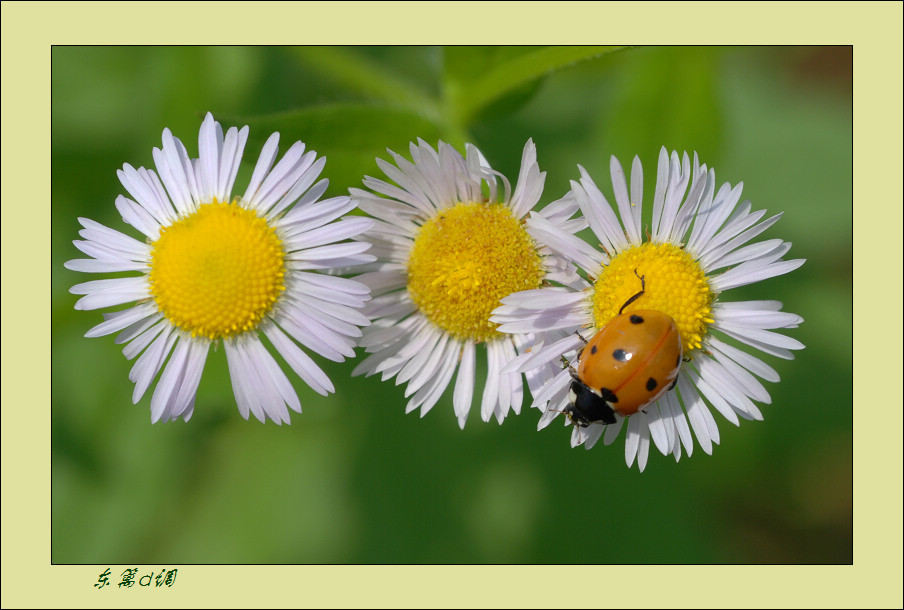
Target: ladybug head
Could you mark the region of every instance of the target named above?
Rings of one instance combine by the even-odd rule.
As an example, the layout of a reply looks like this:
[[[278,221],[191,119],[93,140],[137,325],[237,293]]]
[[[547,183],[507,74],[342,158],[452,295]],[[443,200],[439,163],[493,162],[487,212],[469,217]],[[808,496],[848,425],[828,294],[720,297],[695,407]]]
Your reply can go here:
[[[615,411],[601,395],[588,386],[575,376],[572,382],[569,397],[569,403],[563,411],[572,423],[581,427],[587,427],[596,422],[611,424],[616,423]]]

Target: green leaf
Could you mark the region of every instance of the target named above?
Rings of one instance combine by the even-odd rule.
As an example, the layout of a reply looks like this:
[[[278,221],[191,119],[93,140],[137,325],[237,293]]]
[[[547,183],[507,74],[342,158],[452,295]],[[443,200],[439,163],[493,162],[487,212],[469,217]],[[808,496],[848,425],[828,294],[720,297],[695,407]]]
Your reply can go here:
[[[719,98],[717,70],[722,51],[717,48],[681,47],[637,49],[621,63],[611,87],[614,95],[600,109],[599,133],[608,154],[614,154],[627,164],[636,153],[644,159],[655,160],[662,145],[670,150],[698,152],[701,161],[717,159],[721,148],[723,130],[722,105]]]
[[[423,81],[416,84],[389,66],[397,66],[398,62],[388,65],[380,63],[356,50],[340,47],[312,47],[304,46],[291,48],[291,53],[304,64],[355,93],[377,101],[380,101],[419,112],[436,121],[439,116],[436,101],[423,86]],[[422,48],[417,47],[412,49],[412,55]]]
[[[442,48],[444,77],[449,81],[454,81],[464,83],[477,80],[487,71],[506,62],[511,61],[546,48],[542,46],[451,46]]]
[[[560,47],[451,47],[446,49],[445,85],[447,118],[464,127],[469,126],[482,109],[509,93],[528,85],[533,81],[576,62],[596,57],[618,50],[624,47],[593,46],[589,47],[567,46]]]
[[[329,178],[331,185],[328,193],[345,194],[349,186],[358,186],[364,174],[373,174],[377,171],[375,157],[387,158],[386,148],[403,154],[407,153],[409,143],[420,137],[434,145],[442,135],[438,126],[426,118],[407,109],[387,106],[342,103],[301,109],[284,113],[255,117],[240,117],[227,119],[231,124],[249,125],[251,129],[247,151],[254,152],[274,132],[280,132],[280,149],[285,150],[291,143],[299,140],[328,159],[323,176]]]

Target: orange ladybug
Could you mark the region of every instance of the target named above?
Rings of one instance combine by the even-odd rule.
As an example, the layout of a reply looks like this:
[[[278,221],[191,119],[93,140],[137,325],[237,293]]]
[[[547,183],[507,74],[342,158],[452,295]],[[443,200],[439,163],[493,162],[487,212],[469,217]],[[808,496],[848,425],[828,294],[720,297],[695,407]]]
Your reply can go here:
[[[616,422],[616,413],[625,417],[633,414],[655,401],[675,386],[682,359],[681,337],[675,322],[669,315],[653,310],[638,310],[623,314],[624,309],[644,294],[645,284],[643,276],[639,276],[642,284],[642,290],[630,298],[621,308],[618,315],[603,327],[585,346],[580,353],[577,370],[571,368],[572,383],[569,395],[569,404],[563,411],[575,425],[586,427],[598,421],[608,424]]]

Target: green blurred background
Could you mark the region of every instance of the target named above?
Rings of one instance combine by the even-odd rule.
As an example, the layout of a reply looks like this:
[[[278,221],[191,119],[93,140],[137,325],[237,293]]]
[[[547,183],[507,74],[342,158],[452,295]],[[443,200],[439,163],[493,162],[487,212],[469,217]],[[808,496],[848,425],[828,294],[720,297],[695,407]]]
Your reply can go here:
[[[561,49],[456,47],[298,48],[54,47],[52,51],[52,258],[52,562],[57,563],[852,563],[852,265],[851,261],[852,59],[850,47]],[[524,142],[533,137],[547,177],[544,204],[565,194],[580,162],[609,194],[608,159],[614,153],[627,168],[636,153],[644,163],[649,207],[659,147],[697,152],[723,182],[744,182],[744,199],[785,217],[764,236],[794,242],[789,257],[808,261],[792,274],[724,294],[723,300],[778,299],[806,321],[788,334],[808,345],[792,362],[763,356],[783,378],[767,387],[774,401],[762,408],[766,420],[735,427],[716,414],[722,440],[710,457],[698,449],[677,463],[653,450],[645,473],[625,467],[623,435],[613,446],[571,450],[568,430],[556,424],[538,433],[538,411],[527,409],[500,425],[482,423],[475,408],[463,432],[452,413],[451,391],[423,418],[404,414],[403,388],[375,378],[351,378],[354,362],[336,364],[315,356],[337,386],[336,394],[323,398],[296,382],[304,411],[285,427],[243,420],[236,409],[222,350],[210,353],[191,422],[150,425],[149,394],[133,407],[130,365],[111,338],[85,339],[82,334],[102,320],[99,312],[75,312],[69,286],[94,278],[64,270],[62,262],[77,257],[78,215],[127,231],[112,203],[123,190],[114,173],[124,163],[153,167],[151,151],[167,126],[197,155],[197,131],[208,109],[226,126],[250,124],[251,136],[236,190],[242,190],[265,137],[278,129],[283,151],[297,138],[327,157],[328,195],[344,194],[366,174],[382,176],[373,160],[388,148],[407,154],[408,140],[474,142],[495,167],[515,181]]]

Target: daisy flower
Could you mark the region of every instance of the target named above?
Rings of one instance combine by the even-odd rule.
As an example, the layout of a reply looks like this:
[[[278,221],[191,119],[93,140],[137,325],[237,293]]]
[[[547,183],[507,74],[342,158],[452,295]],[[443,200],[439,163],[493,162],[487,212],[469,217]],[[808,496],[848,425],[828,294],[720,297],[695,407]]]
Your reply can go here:
[[[142,241],[83,217],[79,218],[82,240],[72,243],[91,258],[67,261],[66,269],[88,273],[139,272],[137,276],[91,281],[73,286],[70,291],[83,296],[74,308],[88,310],[132,304],[124,309],[103,315],[105,320],[85,334],[94,337],[115,333],[127,359],[137,358],[128,378],[134,382],[133,402],[137,403],[162,369],[151,399],[151,422],[191,418],[200,377],[211,345],[223,345],[238,409],[246,420],[251,412],[260,421],[290,422],[288,408],[300,413],[300,402],[290,382],[262,340],[263,335],[301,379],[322,396],[335,390],[333,384],[300,345],[335,362],[354,355],[353,346],[369,321],[360,311],[370,294],[362,283],[328,274],[330,269],[374,261],[365,242],[345,241],[368,229],[372,221],[361,216],[336,220],[356,207],[347,195],[318,201],[328,185],[326,178],[315,183],[326,161],[297,141],[275,165],[279,136],[276,132],[266,141],[243,196],[234,198],[232,191],[248,134],[248,128],[223,130],[209,112],[199,130],[199,159],[190,159],[183,144],[164,128],[162,148],[152,150],[157,171],[124,165],[117,177],[133,199],[120,195],[114,202],[124,221],[145,235]]]
[[[377,158],[378,167],[396,184],[366,176],[363,184],[371,190],[349,189],[361,209],[375,218],[375,226],[362,238],[372,242],[377,261],[358,280],[370,287],[373,297],[364,310],[373,321],[360,343],[369,354],[352,374],[381,374],[383,380],[395,377],[396,384],[408,383],[404,395],[410,398],[405,412],[420,408],[422,417],[435,405],[457,372],[453,396],[454,413],[463,428],[473,401],[478,353],[486,353],[487,380],[481,396],[480,417],[487,422],[493,415],[501,423],[511,409],[519,414],[522,401],[522,375],[500,371],[533,341],[532,334],[503,335],[488,318],[503,297],[519,290],[539,288],[547,280],[569,285],[580,279],[574,267],[556,254],[523,223],[542,193],[546,173],[539,170],[534,143],[529,140],[523,150],[520,172],[514,192],[505,176],[491,169],[476,147],[467,144],[465,157],[441,141],[437,151],[423,141],[410,145],[412,162],[389,150],[395,165]],[[534,213],[566,235],[587,227],[583,219],[569,220],[578,208],[573,199],[564,199]],[[541,378],[544,368],[527,375],[529,384]]]
[[[765,211],[752,211],[749,200],[738,204],[743,185],[716,187],[714,171],[699,163],[695,154],[692,171],[688,156],[661,149],[653,204],[651,233],[644,241],[641,226],[643,178],[640,160],[635,156],[630,176],[630,193],[621,164],[613,156],[610,169],[618,216],[582,166],[580,183],[573,181],[570,196],[577,201],[602,249],[598,249],[533,215],[527,222],[528,230],[541,230],[553,235],[560,254],[575,262],[590,279],[579,286],[546,287],[507,296],[491,318],[503,333],[548,332],[545,344],[518,358],[503,371],[527,371],[563,359],[574,365],[582,347],[623,311],[654,310],[672,318],[680,336],[682,356],[672,390],[636,412],[624,417],[602,390],[610,421],[580,421],[570,403],[573,369],[563,367],[534,396],[534,406],[544,411],[538,427],[542,429],[556,417],[566,412],[566,425],[573,423],[572,446],[592,447],[602,435],[605,444],[611,444],[626,427],[625,456],[629,468],[636,458],[640,471],[646,467],[650,440],[663,455],[672,454],[676,460],[694,450],[691,431],[706,454],[720,438],[712,409],[737,426],[740,419],[761,420],[763,415],[753,401],[768,404],[771,398],[759,379],[775,382],[780,379],[775,370],[750,352],[749,348],[788,360],[803,344],[773,330],[796,328],[803,318],[781,310],[782,304],[775,300],[724,302],[724,291],[790,272],[803,264],[804,260],[781,260],[792,244],[776,239],[748,243],[779,220],[781,213],[762,221]]]

